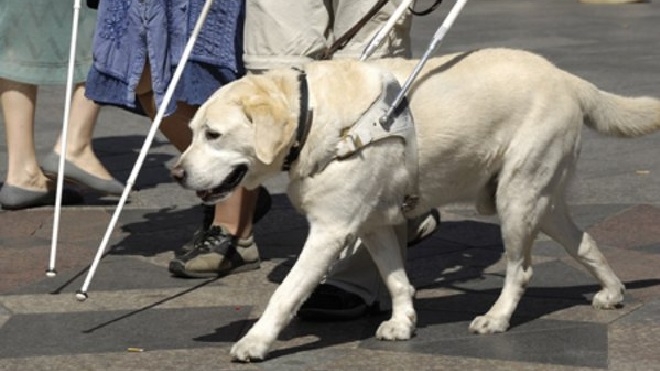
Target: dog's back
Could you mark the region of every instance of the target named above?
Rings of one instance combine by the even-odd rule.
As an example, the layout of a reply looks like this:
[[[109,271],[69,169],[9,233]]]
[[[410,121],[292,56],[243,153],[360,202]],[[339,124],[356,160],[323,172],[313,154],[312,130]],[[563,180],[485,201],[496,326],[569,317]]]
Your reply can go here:
[[[514,167],[541,155],[545,164],[578,156],[580,132],[585,124],[606,135],[631,136],[642,135],[660,129],[660,101],[650,97],[629,98],[601,91],[592,84],[556,67],[541,56],[526,51],[506,49],[486,49],[430,59],[412,85],[408,97],[418,135],[422,200],[429,208],[450,202],[477,200],[483,210],[494,211],[487,198],[496,191],[491,187],[501,175],[507,162]],[[403,83],[417,64],[417,60],[385,59],[374,63],[393,72]],[[562,142],[553,152],[540,154],[552,141]]]

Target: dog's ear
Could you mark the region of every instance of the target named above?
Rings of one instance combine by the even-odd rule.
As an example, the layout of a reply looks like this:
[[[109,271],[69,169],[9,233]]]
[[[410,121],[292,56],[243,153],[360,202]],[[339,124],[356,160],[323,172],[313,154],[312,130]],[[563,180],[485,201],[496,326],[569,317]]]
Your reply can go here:
[[[251,99],[251,102],[244,102],[244,109],[246,114],[254,126],[255,139],[254,141],[257,158],[266,165],[272,164],[290,142],[295,128],[292,117],[290,117],[289,111],[281,104],[272,99],[257,99]]]

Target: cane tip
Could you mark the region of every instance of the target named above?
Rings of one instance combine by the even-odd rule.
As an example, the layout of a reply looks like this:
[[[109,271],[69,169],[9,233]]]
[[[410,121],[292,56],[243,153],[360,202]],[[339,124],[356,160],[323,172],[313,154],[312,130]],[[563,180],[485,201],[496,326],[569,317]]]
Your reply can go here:
[[[80,290],[79,289],[76,293],[76,299],[81,302],[86,300],[88,297],[87,293]]]
[[[57,274],[56,270],[52,268],[48,268],[46,271],[46,276],[49,277],[55,277]]]

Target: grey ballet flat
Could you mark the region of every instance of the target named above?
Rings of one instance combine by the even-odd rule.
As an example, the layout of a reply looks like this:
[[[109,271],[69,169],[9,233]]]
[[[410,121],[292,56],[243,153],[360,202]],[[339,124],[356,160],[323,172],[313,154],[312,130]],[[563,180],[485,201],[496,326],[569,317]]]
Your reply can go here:
[[[56,190],[39,192],[9,185],[5,183],[0,190],[0,204],[3,210],[18,210],[43,206],[54,205],[56,200]],[[83,196],[79,193],[73,190],[65,188],[62,194],[62,204],[67,205],[80,204],[84,202]]]
[[[106,180],[95,176],[78,167],[68,160],[65,160],[64,175],[65,180],[83,185],[91,189],[104,193],[114,195],[121,195],[124,189],[124,185],[115,179]],[[44,157],[41,162],[41,167],[45,175],[52,179],[56,179],[58,170],[60,156],[54,152],[52,152]]]

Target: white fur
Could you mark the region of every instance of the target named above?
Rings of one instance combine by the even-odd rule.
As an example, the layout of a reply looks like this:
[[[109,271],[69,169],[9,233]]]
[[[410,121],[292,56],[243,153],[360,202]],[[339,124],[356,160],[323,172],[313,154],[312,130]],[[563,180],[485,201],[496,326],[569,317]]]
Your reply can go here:
[[[498,212],[508,261],[505,282],[500,296],[488,312],[472,321],[469,330],[479,333],[504,332],[532,274],[530,249],[539,230],[559,243],[597,279],[603,288],[592,301],[596,308],[612,308],[622,301],[624,288],[589,235],[578,229],[567,212],[564,192],[578,155],[581,131],[584,124],[610,135],[629,136],[645,134],[660,129],[660,102],[652,98],[627,98],[599,91],[595,86],[559,69],[537,55],[522,51],[491,49],[430,59],[409,92],[410,107],[415,121],[419,149],[420,199],[417,214],[450,202],[473,201],[481,212]],[[343,128],[352,125],[378,96],[382,77],[392,72],[403,82],[417,62],[393,59],[374,62],[336,61],[310,63],[306,69],[315,110],[311,131],[300,156],[290,172],[289,198],[308,218],[311,232],[293,269],[273,295],[263,315],[230,352],[240,362],[264,358],[276,337],[322,278],[343,247],[358,237],[368,246],[393,299],[392,317],[378,328],[377,338],[389,340],[410,339],[416,320],[412,300],[414,291],[405,274],[393,225],[404,220],[400,208],[409,183],[401,139],[387,139],[370,146],[346,160],[332,160],[326,168],[317,167],[332,157]],[[248,76],[220,90],[201,109],[191,124],[195,136],[191,147],[184,153],[177,168],[186,172],[181,184],[196,190],[211,189],[222,183],[233,165],[244,162],[251,167],[241,185],[253,188],[278,171],[294,140],[299,108],[299,94],[295,71],[279,70],[257,76]],[[224,135],[212,140],[204,133],[209,128]]]

